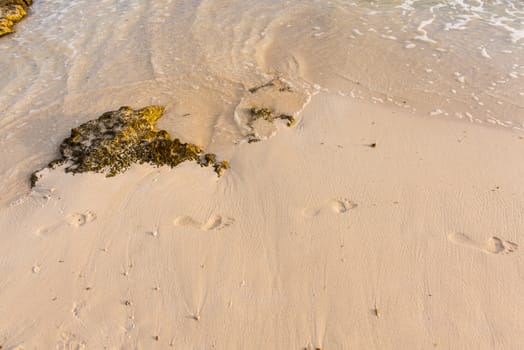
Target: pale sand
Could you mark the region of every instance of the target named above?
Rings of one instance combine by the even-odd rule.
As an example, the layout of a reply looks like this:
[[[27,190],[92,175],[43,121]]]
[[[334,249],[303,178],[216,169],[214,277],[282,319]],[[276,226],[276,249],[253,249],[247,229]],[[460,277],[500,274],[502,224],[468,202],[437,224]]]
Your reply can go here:
[[[137,166],[122,175],[108,179],[98,174],[68,175],[58,171],[47,173],[35,189],[0,209],[0,344],[5,349],[202,349],[394,349],[524,349],[524,316],[524,259],[518,246],[524,239],[523,219],[524,207],[524,140],[508,131],[446,120],[404,115],[399,111],[322,93],[314,96],[295,128],[281,127],[277,135],[262,143],[235,145],[230,168],[219,180],[211,170],[187,163],[174,169]]]

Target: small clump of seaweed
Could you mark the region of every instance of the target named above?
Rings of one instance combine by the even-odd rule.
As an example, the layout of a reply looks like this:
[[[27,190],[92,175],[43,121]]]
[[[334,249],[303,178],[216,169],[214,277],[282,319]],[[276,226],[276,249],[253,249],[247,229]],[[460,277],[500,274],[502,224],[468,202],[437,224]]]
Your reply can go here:
[[[172,140],[167,131],[155,129],[155,123],[164,114],[164,108],[160,106],[150,106],[137,110],[125,106],[116,111],[106,112],[98,118],[87,122],[71,130],[71,135],[62,142],[59,149],[62,157],[49,163],[48,168],[55,168],[60,165],[67,164],[65,171],[72,173],[94,172],[103,173],[108,177],[114,176],[125,171],[134,163],[146,163],[158,166],[166,165],[173,167],[185,161],[195,161],[202,166],[212,166],[219,177],[230,164],[226,161],[218,162],[215,154],[203,154],[202,147],[189,143],[184,143],[177,139]],[[32,188],[41,176],[39,170],[30,175]]]
[[[0,0],[0,36],[8,34],[13,33],[13,28],[15,24],[21,20],[27,15],[27,11],[28,7],[32,4],[32,0]]]
[[[268,122],[273,123],[277,119],[285,120],[287,121],[286,125],[291,128],[296,122],[295,118],[291,115],[284,114],[276,115],[274,113],[270,108],[253,106],[249,110],[250,118],[247,124],[253,132],[249,133],[247,136],[248,143],[260,142],[260,138],[256,134],[254,126],[254,122],[257,120],[262,119]]]
[[[275,119],[287,120],[287,126],[292,127],[296,121],[294,117],[290,115],[284,114],[277,115],[275,116],[272,110],[268,108],[264,107],[260,108],[255,106],[249,110],[251,117],[249,124],[251,127],[253,122],[261,118],[267,121],[272,123]]]
[[[277,77],[263,84],[254,87],[249,89],[248,91],[252,93],[254,93],[261,89],[268,87],[275,87],[281,92],[288,91],[286,92],[291,92],[292,90],[289,84],[279,77]]]

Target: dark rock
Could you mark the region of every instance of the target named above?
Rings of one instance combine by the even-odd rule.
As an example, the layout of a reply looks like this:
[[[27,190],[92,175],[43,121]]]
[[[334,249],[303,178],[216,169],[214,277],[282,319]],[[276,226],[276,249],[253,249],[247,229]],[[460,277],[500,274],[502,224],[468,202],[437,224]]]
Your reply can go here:
[[[154,127],[156,122],[163,114],[164,108],[160,106],[149,106],[135,111],[129,107],[122,107],[117,111],[106,112],[98,118],[87,122],[71,130],[71,135],[62,142],[59,148],[61,157],[49,163],[48,168],[53,169],[66,163],[65,171],[73,173],[94,172],[103,173],[108,177],[114,176],[126,170],[134,163],[146,163],[158,166],[166,165],[173,167],[185,161],[195,161],[202,166],[212,166],[219,177],[225,169],[229,168],[229,163],[225,161],[217,162],[215,154],[203,154],[203,150],[199,146],[188,143],[183,143],[178,139],[172,140],[166,130],[158,130]],[[41,176],[40,170],[31,174],[31,187],[35,185]]]

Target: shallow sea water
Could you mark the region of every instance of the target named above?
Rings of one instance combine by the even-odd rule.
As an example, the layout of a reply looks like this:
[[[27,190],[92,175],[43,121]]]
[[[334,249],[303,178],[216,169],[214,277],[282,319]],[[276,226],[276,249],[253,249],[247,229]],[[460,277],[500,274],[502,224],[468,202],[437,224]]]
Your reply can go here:
[[[138,108],[148,104],[162,104],[168,108],[159,125],[175,136],[225,154],[246,136],[245,110],[254,105],[269,105],[281,112],[297,115],[314,93],[325,91],[347,97],[400,108],[422,117],[453,118],[524,133],[524,3],[520,0],[377,1],[361,0],[306,0],[300,1],[208,0],[194,1],[152,0],[117,0],[91,1],[35,0],[28,18],[16,26],[17,33],[0,39],[0,141],[2,186],[16,186],[32,171],[54,158],[58,145],[75,125],[124,105]],[[280,92],[270,88],[252,94],[247,90],[277,77],[291,87],[291,91]]]

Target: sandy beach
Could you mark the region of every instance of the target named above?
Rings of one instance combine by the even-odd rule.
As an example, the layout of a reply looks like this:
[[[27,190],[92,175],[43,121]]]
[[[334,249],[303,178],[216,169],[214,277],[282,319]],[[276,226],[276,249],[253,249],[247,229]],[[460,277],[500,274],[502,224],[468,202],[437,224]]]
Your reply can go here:
[[[192,39],[204,38],[214,11],[227,15],[231,9],[203,1],[194,12],[188,2],[133,2],[128,11],[147,14],[124,27],[137,36],[143,23],[147,31],[129,46],[149,46],[117,56],[108,43],[117,43],[119,35],[105,29],[92,38],[63,33],[70,52],[56,54],[56,62],[34,60],[34,66],[2,59],[0,75],[5,82],[0,99],[1,182],[0,218],[0,349],[436,349],[522,349],[524,325],[524,259],[520,245],[524,242],[524,115],[519,93],[524,91],[523,74],[483,99],[452,100],[453,93],[438,96],[417,87],[429,62],[420,65],[419,80],[402,81],[402,71],[380,61],[390,93],[380,92],[363,80],[329,75],[337,64],[324,60],[326,70],[300,50],[296,34],[285,36],[286,18],[273,1],[255,10],[257,22],[246,17],[223,47],[199,42],[213,59],[183,58],[191,44],[175,40],[171,45],[151,14],[163,7],[165,14],[183,12],[192,22]],[[137,164],[113,178],[95,173],[67,174],[64,166],[45,170],[35,187],[30,188],[29,175],[55,158],[61,141],[79,124],[125,105],[138,109],[154,103],[167,107],[158,124],[173,136],[198,144],[230,162],[222,176],[191,161],[172,168]],[[0,44],[21,59],[47,52],[30,42],[30,29],[47,23],[44,14],[51,11],[48,3],[35,1],[28,18],[16,26],[17,33],[0,39]],[[290,128],[284,119],[250,125],[245,114],[252,105],[265,106],[297,118]],[[92,10],[92,3],[49,1],[62,8],[56,26],[71,26],[69,14]],[[469,96],[484,83],[459,88],[454,66],[446,80],[434,80]],[[256,29],[269,12],[275,15],[265,34],[252,40],[244,22]],[[308,31],[322,32],[327,17],[344,12],[339,8],[326,16],[308,17]],[[270,86],[251,93],[247,90],[277,76],[289,89]],[[319,47],[319,57],[328,57],[330,40],[309,48],[307,42],[319,38],[308,33],[304,50]],[[177,49],[181,73],[163,66]],[[145,59],[157,67],[152,75],[139,67]],[[521,63],[522,41],[516,41],[514,60]],[[367,66],[364,55],[345,75]],[[251,57],[254,67],[241,68],[241,57]],[[244,56],[218,54],[231,46]],[[71,53],[83,47],[89,59]],[[235,17],[225,16],[221,24],[226,28]],[[259,142],[248,143],[250,133],[256,133]],[[179,24],[165,19],[166,30]],[[412,87],[425,98],[408,94]],[[65,79],[48,79],[63,72]],[[123,6],[115,0],[105,6]],[[119,16],[117,23],[133,19]],[[165,56],[158,51],[164,44]]]

